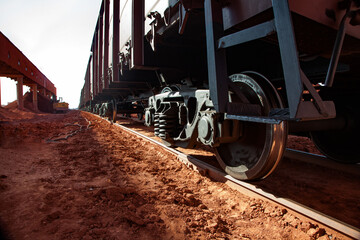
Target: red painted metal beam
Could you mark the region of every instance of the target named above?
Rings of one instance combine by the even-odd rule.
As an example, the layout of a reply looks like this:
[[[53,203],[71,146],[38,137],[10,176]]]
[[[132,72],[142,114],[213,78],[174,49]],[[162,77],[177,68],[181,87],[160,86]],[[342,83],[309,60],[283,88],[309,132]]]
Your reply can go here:
[[[345,13],[345,10],[338,9],[339,0],[288,0],[290,9],[291,11],[317,22],[332,28],[334,29],[338,29],[341,20]],[[225,29],[229,29],[235,25],[271,8],[272,4],[271,0],[259,0],[255,1],[245,0],[238,0],[236,1],[232,1],[227,5],[223,7],[224,23]],[[358,26],[352,26],[348,24],[346,31],[347,34],[356,38],[360,39],[360,32]],[[336,21],[330,18],[326,14],[326,10],[332,10],[335,15]]]
[[[303,0],[299,1],[295,0],[289,0],[289,6],[292,11],[304,16],[315,21],[335,29],[338,29],[341,21],[346,11],[338,9],[338,5],[339,1],[333,0]],[[346,31],[347,34],[356,38],[360,39],[360,33],[359,26],[354,26],[347,24]],[[331,10],[334,12],[336,21],[335,21],[327,16],[326,13],[327,10]]]
[[[25,82],[31,85],[36,84],[38,87],[38,89],[45,89],[52,94],[56,96],[56,88],[52,82],[22,53],[1,31],[0,33],[0,76],[12,78],[23,76]]]

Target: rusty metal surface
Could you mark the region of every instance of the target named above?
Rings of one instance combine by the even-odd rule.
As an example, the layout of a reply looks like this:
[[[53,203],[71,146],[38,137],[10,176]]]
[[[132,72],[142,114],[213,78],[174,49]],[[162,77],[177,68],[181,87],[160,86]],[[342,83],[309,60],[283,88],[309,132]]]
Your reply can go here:
[[[291,11],[314,21],[335,29],[338,29],[341,19],[345,14],[345,10],[339,10],[337,6],[339,0],[289,0],[289,6]],[[260,14],[264,12],[272,7],[271,0],[259,0],[255,1],[251,0],[239,0],[235,1],[231,1],[230,3],[223,7],[224,25],[225,29],[228,29],[238,24],[251,18]],[[359,27],[349,25],[347,29],[346,33],[351,36],[360,39],[360,31]],[[325,14],[327,10],[334,10],[336,22]]]
[[[250,0],[238,0],[236,1],[232,1],[227,5],[223,7],[223,11],[224,29],[228,29],[250,18],[255,16],[260,13],[272,7],[271,0],[260,0],[256,1]]]
[[[85,84],[81,94],[83,99],[81,105],[93,100],[95,101],[104,95],[102,92],[107,89],[111,88],[113,82],[119,81],[120,77],[119,73],[124,74],[122,70],[129,70],[129,65],[131,69],[135,69],[139,66],[141,69],[144,61],[144,31],[151,26],[149,24],[150,19],[146,17],[150,12],[155,11],[163,12],[168,7],[168,2],[163,0],[134,1],[103,0],[100,10],[92,41],[91,51],[92,53],[85,76]]]
[[[56,89],[53,83],[27,58],[2,32],[0,32],[0,76],[9,77],[15,77],[24,76],[24,84],[27,85],[37,84],[39,87],[39,89],[45,89],[51,93],[51,94],[56,95]]]
[[[345,15],[345,10],[339,10],[337,6],[339,1],[337,0],[300,0],[302,1],[294,0],[289,0],[289,4],[291,11],[292,11],[315,21],[322,24],[337,30],[344,15]],[[349,35],[360,39],[360,29],[358,26],[354,26],[348,25],[347,28],[346,33]],[[326,15],[326,10],[333,10],[335,14],[336,21],[334,21]]]

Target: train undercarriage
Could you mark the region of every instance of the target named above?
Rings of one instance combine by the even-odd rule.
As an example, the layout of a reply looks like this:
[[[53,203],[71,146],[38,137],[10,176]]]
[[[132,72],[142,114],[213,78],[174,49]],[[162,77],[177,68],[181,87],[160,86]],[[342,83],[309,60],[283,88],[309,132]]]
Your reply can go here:
[[[286,145],[287,135],[291,134],[310,137],[321,152],[333,160],[344,163],[360,163],[360,158],[355,139],[360,133],[359,115],[358,106],[347,105],[344,110],[344,103],[338,103],[337,117],[324,120],[293,121],[277,120],[265,121],[260,118],[256,122],[229,118],[224,114],[217,112],[211,99],[209,89],[201,89],[187,85],[175,85],[163,89],[161,93],[137,101],[133,100],[123,103],[111,101],[95,105],[93,112],[116,122],[117,114],[129,117],[135,113],[139,119],[144,119],[145,125],[154,127],[154,134],[162,139],[163,143],[171,147],[195,148],[205,145],[213,148],[217,159],[222,168],[230,175],[240,180],[256,180],[265,178],[274,171],[282,158]],[[234,74],[229,77],[233,84],[228,93],[229,101],[239,114],[243,112],[260,117],[268,117],[272,109],[282,109],[284,102],[270,81],[260,74],[255,72],[245,72],[240,74]],[[349,95],[348,100],[357,96]]]
[[[265,178],[275,170],[284,154],[288,133],[310,137],[322,153],[334,160],[346,163],[360,163],[360,155],[354,137],[360,134],[360,110],[358,98],[360,91],[360,53],[359,6],[357,1],[349,1],[347,10],[335,10],[344,20],[334,29],[324,26],[314,18],[303,13],[301,8],[291,1],[284,0],[260,1],[264,8],[231,25],[226,17],[237,19],[237,15],[231,15],[238,10],[219,1],[206,0],[202,1],[170,1],[163,15],[154,11],[148,14],[151,29],[145,34],[144,23],[133,18],[133,29],[143,28],[143,33],[133,30],[127,50],[120,55],[118,66],[118,81],[113,81],[109,88],[83,104],[83,108],[115,121],[117,114],[137,114],[140,119],[144,117],[145,125],[154,127],[154,133],[168,146],[194,148],[204,145],[213,148],[220,166],[230,175],[240,180],[257,180]],[[344,33],[348,19],[356,29],[349,36]],[[137,9],[135,4],[132,12],[143,11],[142,6]],[[251,2],[240,1],[245,8]],[[136,46],[142,49],[138,55]]]

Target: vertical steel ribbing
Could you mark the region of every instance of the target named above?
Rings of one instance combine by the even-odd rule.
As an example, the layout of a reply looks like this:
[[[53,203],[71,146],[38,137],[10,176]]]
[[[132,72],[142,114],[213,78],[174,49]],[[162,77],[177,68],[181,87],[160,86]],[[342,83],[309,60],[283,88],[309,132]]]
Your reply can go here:
[[[303,90],[303,87],[301,78],[300,67],[295,39],[295,36],[292,21],[291,14],[289,9],[288,0],[272,0],[275,22],[280,50],[283,70],[290,113],[290,118],[295,118],[297,113],[298,107],[300,103]]]
[[[216,1],[212,0],[205,0],[204,4],[205,12],[206,35],[207,51],[208,71],[208,75],[210,92],[210,96],[213,102],[216,111],[224,113],[228,102],[228,98],[227,71],[225,49],[217,49],[217,42],[223,35],[223,31],[222,10],[221,6]]]

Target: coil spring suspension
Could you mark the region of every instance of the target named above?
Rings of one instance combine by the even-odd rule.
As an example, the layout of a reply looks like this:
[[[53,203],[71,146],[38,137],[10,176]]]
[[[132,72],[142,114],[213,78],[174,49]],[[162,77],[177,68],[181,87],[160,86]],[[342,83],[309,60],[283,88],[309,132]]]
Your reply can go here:
[[[166,140],[175,137],[179,134],[179,121],[178,117],[179,105],[178,103],[164,102],[160,105],[154,116],[154,134],[162,139]]]

